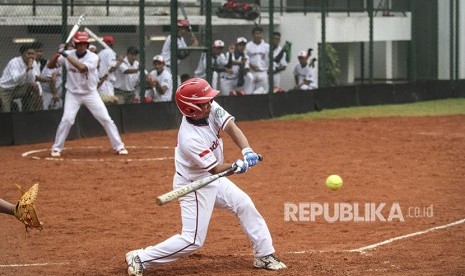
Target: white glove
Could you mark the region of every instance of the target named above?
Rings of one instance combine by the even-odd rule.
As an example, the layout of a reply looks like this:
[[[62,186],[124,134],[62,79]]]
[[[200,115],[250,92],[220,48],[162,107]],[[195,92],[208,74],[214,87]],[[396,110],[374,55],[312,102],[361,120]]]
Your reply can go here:
[[[247,171],[248,167],[248,163],[243,161],[244,160],[238,159],[232,164],[232,168],[235,168],[234,172],[237,174],[245,173]]]

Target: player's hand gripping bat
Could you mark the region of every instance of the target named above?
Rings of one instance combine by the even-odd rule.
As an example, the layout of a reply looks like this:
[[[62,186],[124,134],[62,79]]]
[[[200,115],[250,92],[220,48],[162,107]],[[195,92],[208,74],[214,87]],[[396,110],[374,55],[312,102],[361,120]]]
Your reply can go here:
[[[218,174],[211,175],[201,179],[195,181],[157,197],[156,200],[157,205],[161,206],[173,200],[181,197],[187,194],[197,190],[205,186],[222,177],[227,176],[233,174],[237,167],[233,167]],[[264,160],[263,159],[262,155],[258,154],[260,161]]]

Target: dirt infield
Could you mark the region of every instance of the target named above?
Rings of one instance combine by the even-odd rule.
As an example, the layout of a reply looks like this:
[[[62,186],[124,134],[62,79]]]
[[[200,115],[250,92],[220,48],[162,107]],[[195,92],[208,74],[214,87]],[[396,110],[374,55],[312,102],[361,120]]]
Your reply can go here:
[[[274,272],[254,270],[250,244],[232,214],[218,210],[214,213],[204,247],[189,257],[148,270],[145,275],[465,275],[465,186],[463,181],[465,173],[465,116],[315,121],[271,121],[237,122],[248,137],[254,149],[264,155],[265,161],[245,174],[232,176],[233,181],[249,194],[268,223],[278,255],[290,268],[284,271]],[[13,218],[0,213],[0,275],[126,275],[125,252],[157,243],[180,231],[180,212],[176,201],[160,208],[155,205],[155,196],[170,190],[174,167],[172,158],[176,141],[176,130],[123,135],[131,153],[126,157],[113,155],[106,137],[68,141],[62,159],[47,159],[50,143],[8,147],[1,147],[0,197],[11,202],[19,197],[13,183],[20,183],[28,187],[36,182],[41,183],[37,208],[45,225],[43,232],[32,231],[31,236],[26,238],[23,227]],[[344,187],[335,193],[325,187],[324,180],[329,174],[339,174],[344,180]],[[232,161],[241,154],[226,137],[226,159]],[[359,208],[335,219],[336,207]],[[313,219],[309,212],[322,206],[322,214]]]

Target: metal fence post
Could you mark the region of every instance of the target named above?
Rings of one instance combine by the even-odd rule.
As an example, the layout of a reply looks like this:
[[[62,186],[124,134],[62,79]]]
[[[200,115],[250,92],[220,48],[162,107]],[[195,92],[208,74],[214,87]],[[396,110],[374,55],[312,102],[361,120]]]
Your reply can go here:
[[[178,28],[177,24],[178,8],[178,1],[171,1],[170,8],[170,14],[171,18],[170,19],[171,25],[170,30],[171,42],[170,46],[171,50],[170,52],[171,56],[170,67],[172,75],[173,91],[173,92],[176,91],[178,84],[178,69],[177,65],[178,61],[177,57],[178,53],[177,36]],[[174,98],[174,94],[176,93],[173,93],[173,100]]]
[[[274,86],[273,61],[273,52],[272,48],[274,28],[274,19],[273,15],[274,7],[274,0],[270,0],[269,3],[269,55],[269,66],[268,75],[269,89],[266,93],[272,94],[274,90]]]
[[[374,47],[373,38],[373,0],[368,0],[368,4],[369,24],[369,84],[373,84],[373,74],[374,66],[373,56],[374,58],[373,51],[373,45]]]
[[[212,58],[212,22],[211,18],[212,14],[212,4],[211,0],[206,0],[206,24],[205,41],[207,50],[206,51],[206,69],[207,75],[206,75],[208,83],[212,84],[213,77],[211,76],[213,75],[212,68],[212,62],[211,64]]]
[[[320,57],[319,59],[321,60],[319,74],[321,76],[321,80],[319,86],[322,87],[326,87],[327,78],[326,75],[326,22],[326,15],[327,9],[326,5],[327,1],[326,0],[322,0],[321,2],[320,0],[321,14],[321,38]]]
[[[140,50],[139,59],[139,69],[140,75],[139,73],[140,94],[140,98],[141,102],[144,102],[145,88],[146,85],[145,80],[146,76],[145,74],[146,70],[145,65],[145,17],[144,13],[145,7],[145,0],[140,0],[139,3],[139,46]]]

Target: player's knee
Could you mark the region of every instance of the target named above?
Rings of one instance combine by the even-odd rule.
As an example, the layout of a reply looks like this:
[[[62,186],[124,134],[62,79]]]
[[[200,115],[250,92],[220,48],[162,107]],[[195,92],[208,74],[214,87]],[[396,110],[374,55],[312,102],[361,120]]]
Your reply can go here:
[[[247,195],[242,198],[240,204],[239,203],[237,212],[241,212],[246,211],[251,209],[255,209],[255,206],[253,202],[249,196]]]
[[[204,243],[205,239],[205,237],[200,236],[202,235],[197,235],[200,233],[189,233],[183,232],[182,235],[183,239],[188,243],[191,245],[189,246],[192,250],[196,250],[202,247]]]

